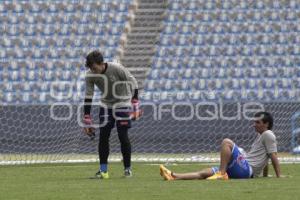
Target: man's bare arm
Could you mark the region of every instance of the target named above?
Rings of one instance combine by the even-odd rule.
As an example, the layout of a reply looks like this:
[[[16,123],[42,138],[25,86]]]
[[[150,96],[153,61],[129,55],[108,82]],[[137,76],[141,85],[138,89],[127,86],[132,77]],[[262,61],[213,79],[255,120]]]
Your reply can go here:
[[[279,161],[277,155],[277,153],[271,153],[270,156],[273,167],[277,177],[279,178],[281,175]]]

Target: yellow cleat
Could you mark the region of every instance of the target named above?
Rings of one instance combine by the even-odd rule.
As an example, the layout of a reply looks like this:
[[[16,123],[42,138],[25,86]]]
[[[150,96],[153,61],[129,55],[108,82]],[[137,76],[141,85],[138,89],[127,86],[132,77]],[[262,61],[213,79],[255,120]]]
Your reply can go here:
[[[173,176],[172,177],[172,172],[168,169],[162,165],[160,165],[160,174],[164,179],[168,181],[175,180]]]
[[[207,178],[207,180],[228,180],[229,178],[227,173],[226,173],[222,175],[221,172],[218,172],[213,175]]]
[[[108,172],[104,172],[98,171],[95,175],[95,176],[89,178],[92,179],[109,179],[109,173]]]
[[[108,172],[101,172],[101,179],[109,179],[109,175]]]

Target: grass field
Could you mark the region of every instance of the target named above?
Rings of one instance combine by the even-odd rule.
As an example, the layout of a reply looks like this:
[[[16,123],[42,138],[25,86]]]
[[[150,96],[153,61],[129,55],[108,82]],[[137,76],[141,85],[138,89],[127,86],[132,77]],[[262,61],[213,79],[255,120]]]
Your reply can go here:
[[[103,199],[108,200],[139,200],[150,199],[165,200],[169,199],[176,200],[207,199],[218,200],[232,199],[244,200],[251,199],[286,200],[291,199],[296,200],[300,198],[300,164],[290,164],[282,165],[282,174],[286,175],[289,177],[280,179],[274,178],[261,178],[245,180],[213,181],[202,180],[186,181],[179,181],[167,182],[162,180],[159,174],[158,165],[143,163],[135,163],[133,169],[135,175],[131,178],[122,178],[122,165],[118,163],[114,163],[110,165],[110,173],[111,179],[107,180],[97,180],[88,178],[97,171],[97,164],[93,163],[87,164],[46,164],[10,166],[0,166],[0,200],[95,200]],[[194,171],[208,166],[200,164],[179,164],[169,166],[170,169],[180,172]],[[269,170],[273,175],[273,168]]]

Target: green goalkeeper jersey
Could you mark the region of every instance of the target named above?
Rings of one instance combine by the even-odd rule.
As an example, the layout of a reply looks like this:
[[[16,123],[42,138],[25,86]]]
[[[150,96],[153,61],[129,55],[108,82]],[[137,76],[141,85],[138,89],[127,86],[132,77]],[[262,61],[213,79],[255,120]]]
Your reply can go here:
[[[133,95],[133,91],[138,88],[137,82],[133,75],[124,67],[121,64],[112,62],[107,62],[106,69],[103,74],[94,74],[91,70],[87,71],[85,79],[86,83],[86,93],[85,91],[86,98],[92,98],[94,94],[95,84],[101,92],[101,103],[110,108],[116,107],[117,108],[131,106],[131,99]]]

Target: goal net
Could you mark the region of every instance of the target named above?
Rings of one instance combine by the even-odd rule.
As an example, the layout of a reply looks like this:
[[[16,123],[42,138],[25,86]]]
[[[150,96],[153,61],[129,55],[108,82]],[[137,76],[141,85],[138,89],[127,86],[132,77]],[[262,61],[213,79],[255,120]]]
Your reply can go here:
[[[133,161],[150,162],[215,162],[219,160],[219,149],[222,139],[229,138],[247,151],[255,137],[255,133],[251,119],[256,111],[263,110],[271,112],[274,117],[274,131],[277,137],[280,159],[284,162],[299,162],[299,143],[299,113],[295,112],[300,109],[299,102],[279,103],[251,103],[231,102],[223,103],[219,102],[177,103],[155,103],[143,102],[144,115],[140,120],[133,122],[133,127],[128,131],[132,143]],[[82,114],[81,106],[65,103],[55,103],[51,105],[6,105],[0,107],[0,144],[0,164],[9,164],[71,162],[94,162],[98,160],[97,149],[98,145],[99,129],[96,133],[96,138],[92,140],[84,134],[80,126]],[[114,128],[110,141],[111,152],[110,161],[118,161],[122,159],[116,131]],[[98,109],[96,104],[93,108],[93,117],[96,124]]]
[[[138,0],[102,1],[91,0],[87,1],[0,1],[0,8],[0,47],[0,164],[48,163],[65,162],[94,162],[98,160],[97,150],[99,129],[93,141],[84,134],[81,127],[83,95],[84,91],[85,55],[92,50],[99,49],[103,52],[105,59],[110,61],[118,57],[117,52],[128,58],[126,66],[137,65],[136,71],[142,71],[147,64],[150,72],[138,82],[145,82],[140,95],[144,116],[139,120],[134,122],[129,134],[132,145],[133,161],[150,162],[212,162],[219,161],[219,149],[222,139],[229,138],[247,151],[255,137],[255,132],[251,120],[255,112],[264,110],[270,112],[274,117],[274,132],[277,137],[280,159],[284,162],[299,162],[300,144],[300,78],[299,21],[300,5],[298,1],[274,1],[268,0],[246,1],[199,0],[195,1]],[[111,150],[110,161],[121,161],[120,147],[115,128],[111,135],[110,144]],[[98,123],[98,105],[92,107],[94,123]],[[168,7],[158,7],[161,2],[166,2]],[[93,102],[99,102],[100,93],[98,93]],[[163,19],[154,19],[161,14]],[[141,61],[145,62],[145,66],[140,66]]]

